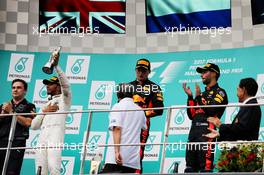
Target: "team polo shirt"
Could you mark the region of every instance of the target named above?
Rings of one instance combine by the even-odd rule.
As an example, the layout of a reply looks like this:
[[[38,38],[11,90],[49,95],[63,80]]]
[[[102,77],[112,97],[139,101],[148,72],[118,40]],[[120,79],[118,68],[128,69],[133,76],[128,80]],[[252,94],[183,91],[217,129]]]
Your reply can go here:
[[[34,104],[30,103],[25,99],[23,99],[20,103],[16,104],[11,99],[12,106],[13,104],[13,111],[16,113],[30,113],[33,111],[34,113],[36,108]],[[12,120],[12,116],[7,116],[9,117],[4,117],[0,119],[0,139],[8,139]],[[20,140],[28,139],[29,135],[29,128],[25,126],[24,126],[17,122],[16,125],[15,133],[14,138]],[[24,117],[28,118],[32,118],[32,116],[30,115],[25,115]],[[0,105],[0,114],[2,110],[2,105]]]
[[[130,144],[134,143],[139,144],[140,142],[140,137],[141,129],[146,129],[146,119],[144,111],[125,111],[123,112],[110,112],[109,119],[109,137],[108,144],[114,144],[113,137],[113,133],[112,131],[114,126],[121,127],[121,144]],[[136,169],[140,169],[140,146],[120,146],[120,152],[123,162],[123,166],[124,166]],[[118,103],[114,105],[112,109],[116,110],[142,109],[134,103],[132,98],[124,98]],[[108,147],[106,157],[105,163],[116,164],[114,147]]]

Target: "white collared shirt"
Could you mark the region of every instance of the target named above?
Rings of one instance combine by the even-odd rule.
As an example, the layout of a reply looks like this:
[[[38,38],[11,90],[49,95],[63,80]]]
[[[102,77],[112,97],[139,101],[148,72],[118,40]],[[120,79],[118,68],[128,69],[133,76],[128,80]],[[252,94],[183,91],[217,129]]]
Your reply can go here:
[[[140,137],[141,129],[146,129],[146,119],[144,111],[124,111],[120,112],[111,112],[109,115],[109,132],[110,136],[107,144],[114,144],[113,138],[113,134],[112,130],[114,126],[121,127],[121,144],[129,144],[133,143],[140,144]],[[121,145],[120,151],[123,162],[123,166],[130,167],[136,169],[140,169],[140,146],[128,146],[122,147]],[[114,105],[112,109],[116,110],[142,109],[138,105],[134,103],[132,98],[124,98],[118,103]],[[106,157],[105,163],[116,164],[115,159],[115,154],[114,147],[108,147]]]

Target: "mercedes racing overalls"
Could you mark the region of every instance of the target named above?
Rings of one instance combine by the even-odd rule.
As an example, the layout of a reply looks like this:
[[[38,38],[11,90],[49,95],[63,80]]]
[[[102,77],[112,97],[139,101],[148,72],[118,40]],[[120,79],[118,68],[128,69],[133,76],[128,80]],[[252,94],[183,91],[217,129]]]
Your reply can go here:
[[[139,106],[143,108],[147,108],[164,107],[163,101],[163,97],[162,92],[160,86],[149,80],[146,80],[143,85],[140,85],[138,81],[136,80],[132,82],[129,83],[134,86],[134,91],[133,98],[134,102],[138,104]],[[146,143],[149,135],[150,123],[150,117],[158,116],[163,114],[163,109],[158,109],[160,110],[150,110],[146,111],[145,110],[147,130],[141,130],[141,143]],[[138,173],[142,173],[142,161],[144,157],[144,154],[145,146],[141,146],[140,153],[140,157],[141,171],[138,171]]]
[[[191,128],[189,133],[188,142],[213,142],[215,139],[208,139],[202,135],[209,133],[208,128],[216,129],[212,123],[208,123],[207,120],[208,117],[217,117],[220,119],[224,112],[225,107],[221,107],[219,108],[187,108],[187,114],[189,118],[192,122]],[[185,172],[209,172],[213,170],[213,165],[214,155],[213,153],[214,149],[214,145],[208,144],[202,145],[204,144],[198,144],[196,145],[187,145],[186,152],[186,167]],[[228,103],[227,96],[225,90],[221,88],[217,84],[210,88],[206,87],[204,92],[203,92],[194,99],[189,95],[187,105],[190,106],[214,105],[224,105]]]
[[[65,121],[67,114],[51,114],[49,115],[37,115],[32,121],[31,125],[32,129],[41,129],[38,141],[38,146],[62,146],[64,142],[65,128]],[[41,174],[47,175],[49,170],[51,175],[60,175],[61,163],[61,155],[62,149],[54,148],[56,149],[45,149],[37,150],[36,159],[36,167],[42,166],[42,170]],[[53,96],[44,106],[42,110],[50,104],[53,105],[58,105],[59,109],[57,112],[62,112],[69,111],[71,106],[71,98],[70,85],[64,73],[58,66],[55,69],[58,75],[58,77],[61,87],[61,94]]]

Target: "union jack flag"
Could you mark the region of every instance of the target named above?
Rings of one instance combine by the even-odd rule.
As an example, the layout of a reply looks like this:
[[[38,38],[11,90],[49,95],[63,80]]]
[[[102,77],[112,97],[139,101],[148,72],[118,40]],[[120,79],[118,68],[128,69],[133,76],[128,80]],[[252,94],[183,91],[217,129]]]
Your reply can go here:
[[[125,33],[125,0],[39,0],[39,29],[41,33],[77,33],[81,32],[86,33]]]

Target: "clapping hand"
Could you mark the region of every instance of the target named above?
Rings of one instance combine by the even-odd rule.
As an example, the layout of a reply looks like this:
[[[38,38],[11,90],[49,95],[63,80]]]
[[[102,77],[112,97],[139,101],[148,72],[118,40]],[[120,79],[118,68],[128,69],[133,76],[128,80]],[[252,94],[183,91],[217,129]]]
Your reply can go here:
[[[13,106],[11,102],[7,102],[3,104],[2,109],[2,114],[9,114],[13,112]]]
[[[192,96],[192,92],[189,86],[187,88],[186,83],[184,83],[182,84],[184,92],[189,96]]]
[[[201,90],[199,85],[198,84],[197,82],[195,85],[195,97],[199,96],[201,94]]]

